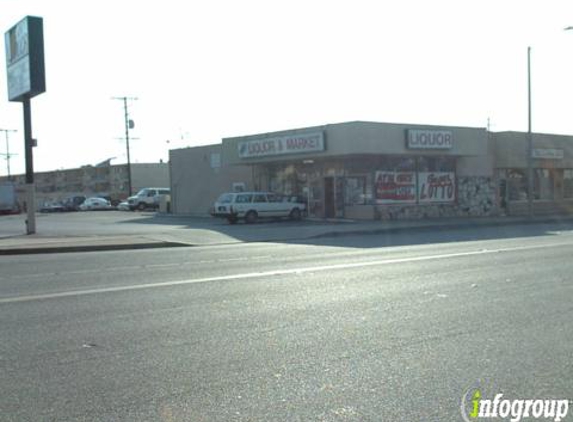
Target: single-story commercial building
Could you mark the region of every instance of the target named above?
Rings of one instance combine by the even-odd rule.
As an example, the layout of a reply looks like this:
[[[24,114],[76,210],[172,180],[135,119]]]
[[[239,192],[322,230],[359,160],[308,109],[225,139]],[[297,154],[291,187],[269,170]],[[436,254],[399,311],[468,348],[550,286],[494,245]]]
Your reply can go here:
[[[527,181],[527,133],[505,132],[493,133],[481,128],[366,122],[347,122],[223,139],[221,144],[170,151],[173,211],[177,213],[206,215],[216,198],[223,192],[246,190],[263,190],[298,196],[307,203],[310,216],[322,218],[377,219],[395,219],[506,215],[522,215],[528,212]],[[534,213],[569,212],[573,207],[573,138],[568,136],[533,134]]]
[[[210,207],[221,193],[246,188],[252,189],[252,169],[247,166],[233,166],[225,165],[222,160],[222,144],[211,145],[170,150],[171,209],[174,214],[195,215],[208,215]]]
[[[534,215],[573,213],[573,136],[532,133],[532,138],[533,204],[533,211]],[[496,173],[496,178],[499,184],[499,204],[501,212],[511,215],[524,215],[529,212],[528,189],[528,134],[521,132],[499,132],[494,134],[494,150]]]

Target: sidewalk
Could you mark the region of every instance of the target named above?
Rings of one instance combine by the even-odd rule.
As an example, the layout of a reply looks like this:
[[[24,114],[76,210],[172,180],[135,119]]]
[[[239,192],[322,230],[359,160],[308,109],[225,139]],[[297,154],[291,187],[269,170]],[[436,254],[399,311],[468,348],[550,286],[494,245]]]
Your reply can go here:
[[[251,242],[276,242],[299,241],[330,237],[360,235],[379,235],[402,232],[442,230],[458,230],[466,228],[503,226],[524,224],[563,223],[573,223],[573,216],[519,217],[465,218],[446,219],[387,221],[307,220],[298,223],[288,222],[272,222],[249,225],[243,224],[231,225],[194,218],[158,215],[153,217],[155,231],[142,234],[96,235],[45,235],[41,233],[28,236],[24,234],[0,237],[0,255],[8,255],[119,250],[176,247],[204,246]]]

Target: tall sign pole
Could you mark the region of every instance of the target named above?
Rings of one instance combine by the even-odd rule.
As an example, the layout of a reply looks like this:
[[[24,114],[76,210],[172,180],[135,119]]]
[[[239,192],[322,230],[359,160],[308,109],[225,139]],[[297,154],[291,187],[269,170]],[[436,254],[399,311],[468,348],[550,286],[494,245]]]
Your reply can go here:
[[[26,202],[27,216],[26,225],[27,235],[36,233],[34,172],[33,167],[33,148],[35,141],[32,137],[31,108],[31,98],[46,91],[44,59],[43,18],[27,16],[5,33],[6,58],[9,101],[19,102],[23,104],[24,131],[26,170],[26,185],[27,195]]]

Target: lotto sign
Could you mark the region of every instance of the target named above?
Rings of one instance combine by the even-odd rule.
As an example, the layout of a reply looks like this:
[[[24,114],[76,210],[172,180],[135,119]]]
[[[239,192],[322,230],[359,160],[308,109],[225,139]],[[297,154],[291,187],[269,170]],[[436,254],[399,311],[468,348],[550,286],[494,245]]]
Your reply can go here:
[[[455,173],[451,172],[422,172],[418,174],[418,199],[420,203],[445,202],[455,202]]]

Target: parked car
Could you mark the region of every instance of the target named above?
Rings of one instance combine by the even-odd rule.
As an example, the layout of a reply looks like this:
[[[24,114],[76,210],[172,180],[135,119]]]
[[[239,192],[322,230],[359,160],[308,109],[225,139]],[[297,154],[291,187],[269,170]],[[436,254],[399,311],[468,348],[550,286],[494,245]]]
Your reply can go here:
[[[135,195],[128,198],[128,203],[131,210],[137,209],[142,211],[148,208],[156,209],[159,208],[160,198],[165,195],[170,195],[170,188],[143,188]]]
[[[109,210],[113,209],[113,208],[109,200],[97,197],[93,197],[87,199],[79,206],[80,210],[84,211],[91,210]]]
[[[63,212],[65,209],[64,205],[60,202],[56,201],[52,202],[46,202],[41,206],[39,212],[44,213]]]
[[[293,198],[270,192],[241,192],[239,193],[223,193],[217,200],[211,210],[211,214],[216,217],[225,218],[232,224],[236,223],[240,219],[244,219],[246,223],[254,223],[260,218],[274,218],[283,217],[290,218],[294,220],[300,220],[306,210],[306,205],[302,202],[291,202]]]
[[[117,210],[122,211],[128,211],[130,210],[129,203],[126,201],[121,201],[117,206]]]
[[[113,207],[117,207],[121,201],[117,199],[113,199],[112,197],[104,195],[99,195],[96,197],[102,198],[108,201],[109,201],[112,206]]]
[[[86,200],[86,196],[73,196],[65,199],[62,203],[63,207],[64,207],[64,211],[79,211],[80,209],[80,205]]]

